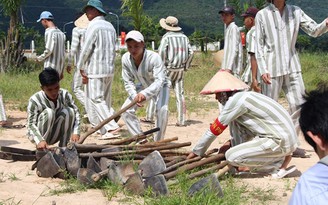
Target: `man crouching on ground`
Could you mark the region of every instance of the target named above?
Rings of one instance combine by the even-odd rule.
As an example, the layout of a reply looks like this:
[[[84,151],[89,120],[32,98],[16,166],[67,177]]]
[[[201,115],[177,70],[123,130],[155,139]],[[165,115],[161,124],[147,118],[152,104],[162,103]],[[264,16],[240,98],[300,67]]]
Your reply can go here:
[[[59,140],[59,146],[61,147],[66,146],[69,141],[70,140],[75,142],[79,140],[80,134],[80,115],[77,107],[74,102],[72,95],[66,89],[61,89],[59,84],[60,78],[58,73],[55,69],[47,68],[38,75],[42,90],[30,97],[27,110],[28,114],[28,137],[32,142],[36,144],[37,149],[47,149],[49,145],[56,144]]]
[[[248,171],[266,173],[271,173],[278,170],[282,166],[285,156],[291,155],[299,144],[291,118],[287,111],[279,104],[270,98],[258,93],[249,91],[241,92],[249,87],[226,71],[219,71],[209,82],[204,88],[201,94],[215,94],[217,99],[223,106],[218,118],[213,122],[193,149],[188,158],[192,158],[198,155],[203,155],[210,145],[225,129],[229,124],[230,130],[231,138],[220,150],[225,156],[231,167],[237,167],[237,171]]]

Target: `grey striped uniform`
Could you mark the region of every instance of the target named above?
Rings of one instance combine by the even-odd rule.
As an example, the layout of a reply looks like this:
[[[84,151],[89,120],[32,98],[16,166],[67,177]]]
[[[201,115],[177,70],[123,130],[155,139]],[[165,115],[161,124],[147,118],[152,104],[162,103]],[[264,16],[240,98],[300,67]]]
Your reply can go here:
[[[291,154],[297,147],[299,143],[291,117],[283,107],[275,101],[265,95],[250,91],[248,92],[239,92],[230,97],[219,116],[219,121],[225,125],[229,125],[232,139],[232,147],[226,153],[226,159],[234,166],[244,166],[257,168],[273,166],[278,169],[285,156]],[[199,155],[203,155],[206,150],[217,137],[208,129],[193,149],[193,152]]]
[[[0,93],[0,121],[7,121],[7,118],[5,110],[3,101],[2,96]]]
[[[89,80],[86,86],[86,93],[85,91],[86,99],[85,106],[89,121],[94,126],[98,125],[102,121],[114,114],[114,110],[111,106],[111,88],[114,75],[115,46],[116,38],[116,32],[112,24],[105,20],[104,16],[97,16],[89,24],[85,36],[85,40],[77,66],[77,70],[85,70]],[[119,128],[118,124],[113,119],[99,130],[104,134],[109,131]]]
[[[56,28],[47,28],[45,32],[45,49],[44,51],[41,55],[37,57],[38,61],[44,61],[44,68],[50,67],[56,69],[59,74],[62,74],[64,69],[65,57],[65,45],[66,37],[65,35],[60,29]]]
[[[328,31],[324,20],[322,23],[318,24],[303,12],[299,7],[286,4],[282,16],[281,16],[279,11],[273,4],[269,4],[268,6],[258,12],[256,18],[256,43],[257,48],[256,57],[259,71],[261,75],[268,73],[271,75],[271,85],[263,84],[262,90],[263,94],[267,95],[277,101],[279,97],[281,90],[283,90],[289,104],[289,111],[292,116],[295,123],[299,120],[298,110],[303,102],[302,94],[304,94],[304,85],[302,77],[300,61],[295,46],[297,39],[299,28],[311,36],[316,37]]]
[[[27,122],[28,120],[28,132],[27,134],[29,139],[33,142],[37,144],[44,139],[50,145],[54,144],[59,141],[59,146],[66,146],[69,141],[72,134],[80,134],[80,115],[77,107],[74,102],[72,95],[68,91],[64,89],[60,89],[56,105],[51,101],[47,98],[46,94],[42,91],[40,91],[31,96],[29,100],[27,109],[28,115]]]
[[[122,76],[124,83],[125,88],[129,96],[124,103],[122,107],[124,107],[132,101],[136,96],[140,92],[145,96],[147,101],[153,98],[156,103],[156,112],[157,116],[156,121],[156,125],[161,129],[154,138],[155,141],[160,141],[158,140],[164,139],[168,118],[168,106],[169,96],[170,82],[167,77],[167,72],[160,56],[156,53],[152,51],[145,49],[142,61],[138,68],[135,65],[135,63],[129,52],[125,53],[122,57]],[[142,132],[139,120],[136,115],[137,104],[121,115],[129,131],[133,135],[139,134]],[[138,86],[137,89],[137,82],[141,83],[142,87]]]
[[[221,65],[221,69],[227,69],[231,71],[233,75],[239,78],[241,74],[243,61],[243,51],[241,42],[240,31],[236,24],[233,22],[227,26],[224,37],[224,55],[223,60]]]
[[[176,32],[168,31],[162,38],[158,51],[168,71],[168,76],[171,81],[173,90],[174,89],[176,97],[176,102],[178,114],[178,124],[185,125],[186,112],[186,108],[184,94],[184,73],[189,67],[193,57],[193,53],[188,37],[181,32]]]
[[[79,58],[83,44],[86,30],[85,28],[74,27],[72,31],[72,36],[71,51],[68,60],[68,64],[69,66],[76,65],[79,60]],[[82,77],[80,73],[80,70],[76,68],[74,73],[72,85],[72,90],[76,97],[83,106],[85,106],[85,99],[84,86],[82,83]]]
[[[252,75],[251,62],[251,58],[250,53],[255,54],[256,52],[256,47],[255,26],[253,26],[247,33],[246,38],[246,42],[247,58],[246,67],[243,74],[241,78],[246,84],[250,84],[252,81]],[[262,82],[260,76],[258,71],[258,75],[257,78],[258,82]]]

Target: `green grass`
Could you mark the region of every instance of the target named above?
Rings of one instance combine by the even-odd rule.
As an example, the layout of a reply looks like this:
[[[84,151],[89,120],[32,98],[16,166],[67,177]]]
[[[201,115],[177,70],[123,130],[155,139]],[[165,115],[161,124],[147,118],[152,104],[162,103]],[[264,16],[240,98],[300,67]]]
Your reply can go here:
[[[169,205],[214,204],[266,204],[271,201],[274,201],[277,196],[272,196],[273,188],[255,188],[244,184],[240,179],[227,176],[220,180],[224,193],[224,198],[217,198],[215,193],[208,192],[191,197],[187,194],[190,186],[199,179],[188,180],[184,172],[177,177],[180,183],[168,186],[170,193],[169,197],[164,196],[154,197],[152,192],[148,190],[144,197],[137,197],[125,192],[122,186],[116,185],[107,180],[102,180],[90,188],[101,189],[109,201],[120,193],[124,193],[126,197],[120,202],[130,204]],[[217,103],[212,100],[207,100],[215,96],[202,96],[198,94],[204,86],[209,80],[219,69],[213,66],[211,54],[203,54],[197,53],[194,58],[192,66],[185,76],[185,91],[186,103],[188,112],[198,112],[205,115],[204,110],[208,110],[217,107]],[[40,90],[40,86],[38,80],[38,75],[41,70],[41,65],[30,62],[29,64],[30,68],[14,72],[4,74],[0,74],[0,92],[3,96],[5,103],[7,109],[15,109],[26,110],[28,99],[34,93]],[[304,80],[306,89],[310,90],[315,89],[318,84],[323,82],[327,82],[328,76],[327,68],[328,62],[328,58],[327,54],[319,53],[304,53],[300,55]],[[112,96],[112,101],[115,111],[120,108],[127,96],[123,86],[121,75],[120,57],[118,55],[116,63],[116,68],[113,85]],[[64,193],[72,193],[80,191],[84,191],[88,188],[80,184],[74,179],[64,180],[60,187],[51,191],[50,194],[56,195]],[[65,77],[61,82],[61,87],[71,90],[72,75],[65,73]],[[176,112],[175,97],[172,91],[169,107],[171,114]],[[13,199],[1,200],[0,204],[7,204],[9,200],[9,204],[19,204],[20,202],[13,202]],[[286,191],[291,189],[290,181],[286,181],[285,187]],[[3,173],[0,173],[0,183],[5,180]],[[139,110],[140,115],[145,115],[145,108]],[[11,176],[10,180],[17,180],[15,176]],[[25,70],[34,70],[29,73]]]

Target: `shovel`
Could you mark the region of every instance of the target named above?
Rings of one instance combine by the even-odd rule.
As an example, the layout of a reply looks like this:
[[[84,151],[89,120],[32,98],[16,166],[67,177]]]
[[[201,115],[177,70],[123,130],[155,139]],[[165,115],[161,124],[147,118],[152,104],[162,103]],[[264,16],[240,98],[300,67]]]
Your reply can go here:
[[[228,167],[227,162],[221,164],[225,166],[217,172],[212,174],[211,175],[200,180],[194,183],[190,188],[188,192],[188,195],[192,196],[197,193],[199,192],[203,192],[203,193],[209,190],[215,193],[219,197],[223,197],[223,192],[219,182],[218,178],[224,174],[229,171],[230,168]]]
[[[141,176],[144,178],[148,178],[156,175],[161,173],[166,169],[166,165],[159,151],[156,150],[146,156],[139,165],[137,169],[141,171]]]
[[[108,165],[108,169],[103,171],[107,171],[108,175],[108,178],[112,181],[117,184],[121,184],[121,185],[125,184],[129,177],[131,175],[135,173],[134,164],[132,163],[125,163],[114,161],[113,161]],[[99,180],[98,178],[100,177],[101,179],[101,175],[99,172],[99,176],[93,176],[95,177],[94,180]]]
[[[82,144],[88,136],[92,134],[104,126],[104,125],[113,120],[119,116],[127,110],[136,104],[137,102],[138,101],[134,100],[132,102],[123,108],[122,108],[118,111],[108,118],[104,120],[99,124],[92,129],[83,134],[77,143],[79,144]]]
[[[66,148],[64,152],[64,157],[66,165],[67,170],[71,175],[76,177],[77,175],[78,170],[81,166],[81,161],[78,155],[78,153],[74,145],[75,144],[69,143]]]
[[[157,175],[149,178],[145,179],[145,186],[146,188],[150,187],[156,196],[163,195],[167,195],[169,193],[165,178],[163,175]]]
[[[128,177],[128,179],[124,185],[124,187],[128,192],[139,195],[143,195],[145,188],[143,180],[139,172],[136,172],[134,173]]]

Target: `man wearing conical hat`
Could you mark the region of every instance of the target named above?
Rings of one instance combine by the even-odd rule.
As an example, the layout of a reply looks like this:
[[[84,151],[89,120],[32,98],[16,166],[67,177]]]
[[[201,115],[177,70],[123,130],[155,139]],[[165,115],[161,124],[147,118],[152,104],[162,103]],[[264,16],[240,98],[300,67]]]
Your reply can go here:
[[[88,18],[87,18],[86,14],[80,13],[79,12],[76,19],[74,22],[75,27],[73,28],[72,33],[71,49],[68,58],[67,73],[71,73],[72,67],[73,65],[77,66],[76,65],[79,60],[79,58],[84,41],[86,29],[89,22]],[[76,97],[84,108],[85,108],[85,96],[84,87],[82,83],[82,77],[80,72],[81,71],[76,68],[74,72],[72,86],[72,90]]]
[[[224,150],[220,149],[220,152],[225,152],[225,156],[230,166],[238,167],[238,171],[247,169],[254,172],[259,171],[268,173],[274,171],[278,171],[284,161],[285,156],[290,155],[297,147],[299,143],[296,134],[291,118],[287,111],[278,103],[270,98],[258,93],[250,91],[242,91],[249,88],[247,85],[226,71],[219,71],[208,83],[201,92],[201,94],[215,94],[216,98],[223,106],[218,117],[210,126],[195,146],[188,158],[192,158],[198,155],[202,156],[214,140],[229,126],[231,138],[224,146]],[[295,168],[283,172],[284,176],[295,169]]]

